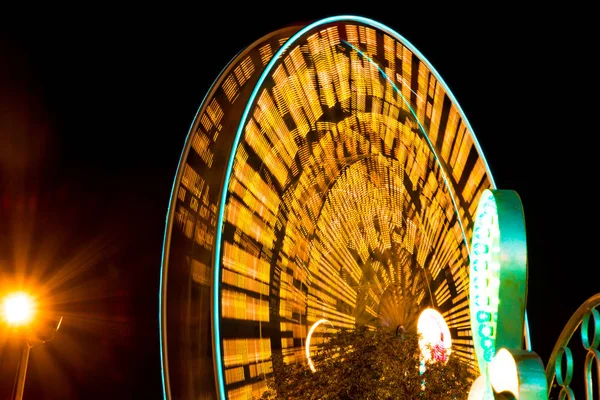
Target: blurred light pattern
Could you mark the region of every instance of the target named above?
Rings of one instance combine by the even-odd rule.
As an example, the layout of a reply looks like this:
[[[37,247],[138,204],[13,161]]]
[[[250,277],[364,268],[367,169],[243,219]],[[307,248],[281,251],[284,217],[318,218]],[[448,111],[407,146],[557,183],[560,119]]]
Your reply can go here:
[[[418,321],[417,331],[420,335],[419,344],[423,361],[428,362],[446,362],[451,352],[452,341],[449,329],[442,315],[436,309],[428,308],[421,312]]]
[[[309,330],[306,339],[305,351],[306,357],[309,367],[310,368],[312,372],[316,372],[316,369],[311,359],[311,338],[315,331],[318,326],[324,323],[328,323],[331,327],[332,326],[330,322],[328,320],[324,319],[320,319],[313,324]]]
[[[226,67],[206,97],[191,128],[174,185],[164,246],[161,316],[165,395],[174,398],[258,398],[266,387],[263,374],[274,372],[268,358],[281,353],[287,363],[304,362],[310,342],[309,328],[326,319],[334,329],[379,324],[416,329],[419,315],[428,308],[439,310],[455,355],[475,367],[469,312],[469,252],[476,202],[483,190],[495,186],[463,112],[435,70],[408,42],[387,27],[361,17],[340,17],[319,21],[295,33],[299,27],[273,32],[245,49]]]

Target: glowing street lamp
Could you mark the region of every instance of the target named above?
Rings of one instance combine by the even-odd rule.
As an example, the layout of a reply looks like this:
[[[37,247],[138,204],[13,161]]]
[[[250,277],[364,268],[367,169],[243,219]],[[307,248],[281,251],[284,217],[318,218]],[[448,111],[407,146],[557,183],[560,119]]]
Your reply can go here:
[[[5,296],[2,302],[2,319],[5,324],[22,335],[24,339],[24,343],[19,362],[12,395],[12,399],[18,400],[22,399],[24,390],[25,379],[27,370],[29,355],[31,348],[37,344],[44,343],[54,338],[54,334],[59,328],[63,317],[48,320],[45,324],[41,324],[36,320],[37,308],[36,302],[32,296],[25,292],[14,292]]]
[[[36,311],[36,303],[30,295],[24,292],[16,292],[7,295],[4,299],[2,304],[3,318],[8,326],[15,329],[27,329],[32,322]],[[31,345],[26,338],[21,354],[17,370],[17,374],[13,388],[12,399],[22,399],[29,356]]]
[[[3,315],[6,322],[9,326],[16,327],[28,325],[33,319],[36,309],[35,301],[25,292],[16,292],[6,296],[3,302]]]

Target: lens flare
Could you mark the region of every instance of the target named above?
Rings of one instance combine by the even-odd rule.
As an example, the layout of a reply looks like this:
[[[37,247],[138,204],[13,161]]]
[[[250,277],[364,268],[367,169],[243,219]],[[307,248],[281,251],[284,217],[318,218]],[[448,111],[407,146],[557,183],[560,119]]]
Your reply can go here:
[[[5,320],[9,325],[16,326],[26,325],[32,320],[35,313],[35,303],[31,296],[23,292],[16,292],[18,293],[13,293],[6,296],[3,302],[3,312]]]

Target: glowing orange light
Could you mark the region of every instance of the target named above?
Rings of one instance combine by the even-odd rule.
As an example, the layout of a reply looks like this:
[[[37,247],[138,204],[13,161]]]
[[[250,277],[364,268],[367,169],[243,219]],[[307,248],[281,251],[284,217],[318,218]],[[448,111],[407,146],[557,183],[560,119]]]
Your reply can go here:
[[[3,317],[9,325],[16,326],[20,326],[25,325],[31,322],[35,313],[35,303],[31,296],[24,292],[16,292],[8,295],[4,298],[3,305]]]
[[[312,372],[316,372],[316,369],[310,357],[310,343],[312,335],[318,326],[322,324],[323,323],[327,323],[333,327],[333,325],[326,319],[320,319],[312,325],[308,333],[306,340],[305,351],[307,360],[310,368]]]

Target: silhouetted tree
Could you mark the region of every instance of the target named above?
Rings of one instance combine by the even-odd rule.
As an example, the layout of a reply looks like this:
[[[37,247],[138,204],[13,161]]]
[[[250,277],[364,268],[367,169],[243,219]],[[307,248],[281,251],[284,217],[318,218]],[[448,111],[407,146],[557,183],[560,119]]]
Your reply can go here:
[[[355,330],[343,330],[328,337],[311,359],[316,367],[316,372],[312,372],[306,362],[285,363],[281,354],[272,357],[274,373],[267,378],[268,389],[261,398],[265,400],[297,400],[329,399],[333,400],[372,399],[382,400],[397,399],[440,400],[466,399],[474,376],[468,366],[451,353],[446,362],[426,363],[424,374],[420,372],[421,360],[417,333],[406,331],[397,332],[382,328],[371,331],[366,328],[359,328]]]

